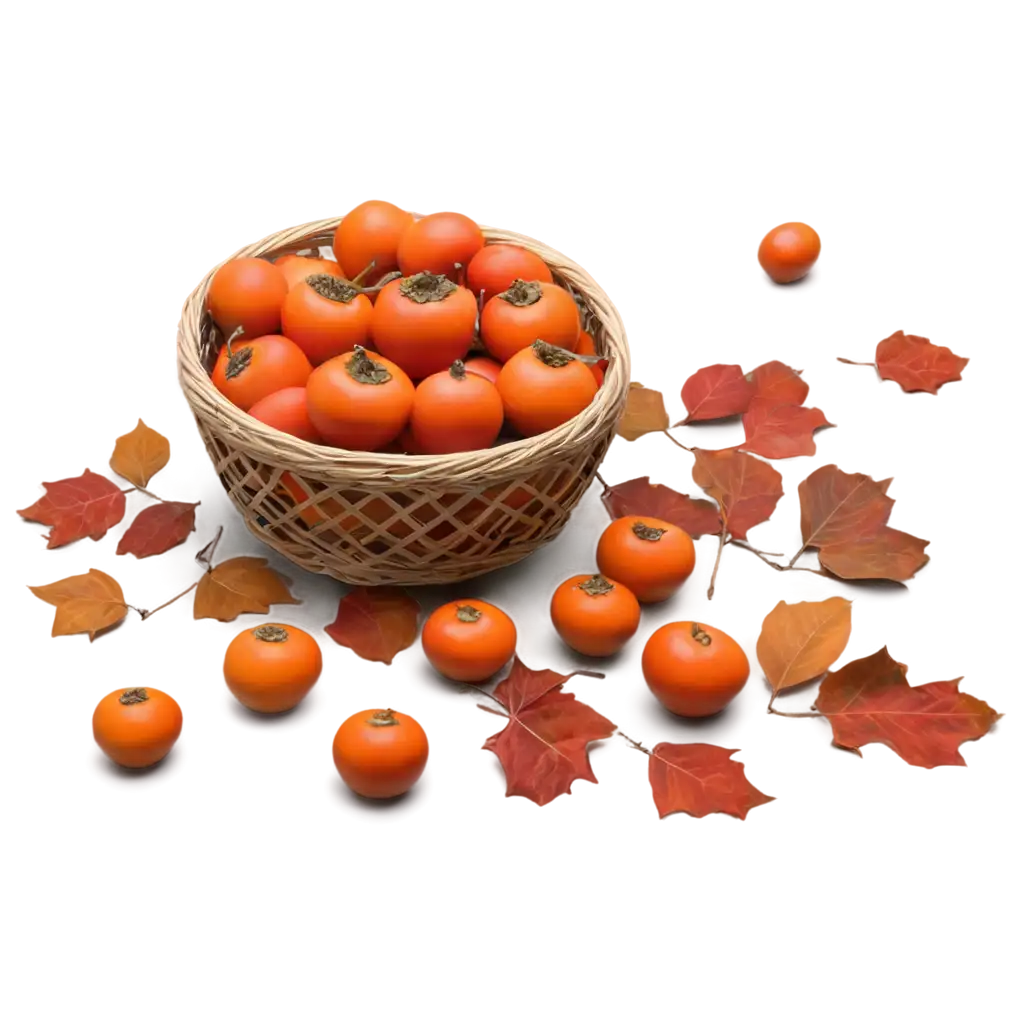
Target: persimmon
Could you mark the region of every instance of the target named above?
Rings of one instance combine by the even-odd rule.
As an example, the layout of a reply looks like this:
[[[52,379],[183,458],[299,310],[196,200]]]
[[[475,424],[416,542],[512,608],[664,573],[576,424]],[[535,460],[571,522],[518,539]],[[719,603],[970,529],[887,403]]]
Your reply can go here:
[[[820,254],[821,243],[817,232],[808,225],[800,222],[787,222],[772,229],[763,239],[758,250],[758,262],[775,283],[791,283],[804,277],[808,273]]]
[[[465,357],[473,341],[478,309],[471,293],[442,274],[418,273],[413,276],[388,283],[379,294],[373,309],[371,332],[374,348],[399,365],[414,379],[421,379],[446,369],[456,360]]]
[[[670,712],[685,717],[704,717],[718,713],[741,691],[749,675],[749,662],[742,648],[727,634],[711,626],[686,621],[666,624],[654,632],[645,645],[642,657],[642,670],[647,684],[656,697]]]
[[[144,768],[159,762],[168,754],[180,735],[183,720],[181,709],[175,700],[163,691],[149,686],[115,690],[103,698],[95,708],[92,721],[94,738],[105,754],[116,763],[126,768]]]
[[[411,433],[416,452],[426,454],[444,454],[488,448],[494,443],[501,429],[504,418],[503,403],[495,385],[483,377],[467,373],[463,363],[457,359],[449,369],[429,376],[417,386],[410,418]]]
[[[476,356],[465,360],[464,365],[467,373],[475,374],[488,380],[495,385],[502,366],[503,365],[492,359],[481,356]]]
[[[519,246],[502,243],[484,245],[471,259],[466,270],[466,287],[478,297],[482,294],[486,300],[504,291],[517,279],[529,281],[553,282],[551,271],[541,258],[534,253]]]
[[[330,496],[306,505],[310,495],[290,472],[283,472],[279,481],[279,493],[290,498],[295,505],[302,506],[297,514],[306,527],[314,528],[329,520],[334,529],[322,531],[321,536],[327,538],[340,534],[351,540],[364,541],[373,533],[375,527],[387,525],[386,533],[398,538],[408,537],[414,527],[400,519],[390,522],[395,516],[395,507],[382,497],[367,497],[357,492],[343,492],[342,496],[350,503],[345,505]]]
[[[602,574],[620,581],[632,591],[641,603],[653,603],[665,600],[673,594],[692,573],[695,562],[695,549],[690,535],[674,524],[653,517],[639,516],[624,516],[613,521],[602,533],[597,548],[597,564]]]
[[[279,713],[292,709],[304,698],[320,676],[322,668],[322,654],[318,643],[310,634],[294,626],[268,622],[252,629],[246,629],[236,635],[227,648],[223,668],[225,680],[230,691],[245,706],[260,713]]]
[[[264,397],[250,407],[249,414],[254,418],[282,432],[313,443],[321,443],[321,437],[309,418],[306,387],[297,386],[282,389]]]
[[[502,368],[497,384],[505,409],[506,417],[513,427],[525,436],[533,436],[555,428],[575,416],[590,404],[597,391],[597,384],[588,367],[569,353],[538,340],[532,346],[516,352]]]
[[[568,579],[557,588],[552,598],[550,612],[555,629],[566,644],[581,654],[594,657],[606,657],[617,653],[636,632],[640,622],[640,605],[633,593],[622,584],[601,575],[577,575]]]
[[[369,340],[373,306],[367,297],[339,278],[325,274],[315,274],[293,287],[281,307],[282,332],[303,350],[313,365],[317,365],[335,356],[352,351],[357,345],[365,347]]]
[[[206,307],[212,318],[226,338],[241,329],[246,340],[277,333],[280,328],[281,307],[288,290],[286,278],[280,269],[266,260],[257,258],[238,258],[226,262],[215,273],[207,290]]]
[[[351,716],[342,723],[334,738],[332,752],[335,765],[343,781],[356,793],[366,798],[385,799],[400,796],[409,790],[421,776],[427,762],[429,747],[426,734],[417,721],[411,716],[388,709],[370,709]]]
[[[388,273],[398,269],[397,251],[401,237],[414,220],[411,214],[386,201],[372,200],[360,204],[342,218],[334,234],[333,251],[345,277],[353,281],[372,263],[373,267],[363,280],[364,284],[373,284]]]
[[[470,599],[453,601],[438,608],[427,619],[422,630],[422,645],[426,657],[440,674],[455,681],[478,683],[488,679],[508,662],[516,651],[517,633],[514,623],[504,611],[483,600]]]
[[[465,269],[476,253],[484,247],[484,237],[480,228],[473,220],[459,213],[441,212],[426,216],[410,224],[402,234],[398,247],[398,265],[403,275],[409,276],[425,272],[447,276],[451,280],[459,280],[458,267]]]
[[[343,279],[345,275],[338,262],[319,257],[313,257],[290,254],[275,259],[274,264],[284,275],[289,291],[310,276],[316,274],[325,274]]]
[[[588,331],[581,330],[577,347],[575,351],[577,355],[593,356],[597,356],[596,346],[592,335]],[[603,384],[604,376],[604,370],[599,364],[590,364],[590,369],[599,387]]]
[[[291,340],[281,335],[270,334],[248,340],[238,340],[225,344],[219,353],[211,376],[213,384],[227,399],[240,408],[247,411],[263,398],[285,388],[305,385],[313,368],[304,352]]]
[[[517,352],[534,344],[538,339],[571,352],[576,351],[580,332],[579,311],[575,301],[569,292],[557,285],[541,281],[525,281],[518,279],[504,291],[487,300],[480,315],[480,334],[487,351],[500,362],[506,362]]]

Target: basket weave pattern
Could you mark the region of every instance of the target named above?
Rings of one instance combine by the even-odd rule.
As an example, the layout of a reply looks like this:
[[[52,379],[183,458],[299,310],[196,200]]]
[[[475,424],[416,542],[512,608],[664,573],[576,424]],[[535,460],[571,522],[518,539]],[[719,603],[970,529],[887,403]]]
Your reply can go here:
[[[440,456],[421,456],[347,451],[308,443],[270,428],[228,402],[214,387],[208,375],[223,339],[205,311],[205,298],[214,267],[185,302],[178,331],[178,377],[216,471],[249,529],[265,543],[306,570],[328,574],[346,583],[415,585],[458,582],[517,562],[557,535],[596,474],[623,410],[630,377],[628,344],[621,318],[608,297],[586,272],[559,253],[528,237],[485,227],[487,242],[509,242],[536,252],[549,266],[556,280],[574,291],[590,311],[597,352],[610,360],[604,383],[591,405],[571,421],[545,434],[478,451]],[[330,245],[338,219],[327,219],[280,232],[239,251],[235,256],[278,256]]]

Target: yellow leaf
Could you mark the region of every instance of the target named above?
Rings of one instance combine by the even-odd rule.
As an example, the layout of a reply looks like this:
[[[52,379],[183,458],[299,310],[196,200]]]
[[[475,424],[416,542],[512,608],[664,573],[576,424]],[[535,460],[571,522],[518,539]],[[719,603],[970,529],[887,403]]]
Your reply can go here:
[[[110,462],[111,468],[119,475],[128,480],[137,487],[146,487],[150,479],[168,463],[170,456],[169,440],[150,428],[140,419],[135,429],[129,433],[118,438]]]
[[[112,577],[96,569],[90,569],[87,574],[69,577],[51,584],[29,588],[35,596],[56,607],[56,611],[51,636],[57,636],[87,632],[92,642],[97,633],[121,621],[129,611],[120,586]]]
[[[764,620],[756,648],[758,660],[774,692],[810,681],[824,674],[845,650],[851,631],[851,602],[841,597],[834,597],[820,602],[803,602],[792,604],[780,601]]]
[[[202,577],[196,589],[193,614],[195,619],[212,618],[222,621],[231,621],[244,612],[267,613],[271,604],[297,604],[301,602],[292,596],[286,580],[268,565],[266,559],[253,557],[236,557],[216,565]]]

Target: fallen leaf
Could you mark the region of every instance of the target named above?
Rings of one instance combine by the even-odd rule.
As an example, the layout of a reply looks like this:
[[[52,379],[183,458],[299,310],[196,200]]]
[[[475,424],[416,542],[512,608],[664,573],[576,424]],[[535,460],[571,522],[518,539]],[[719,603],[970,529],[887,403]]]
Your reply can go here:
[[[618,434],[628,441],[633,441],[650,432],[662,432],[669,428],[669,418],[664,406],[664,400],[661,392],[646,388],[641,384],[632,381],[629,387],[626,405],[617,429]]]
[[[678,526],[694,538],[707,534],[718,534],[722,530],[717,505],[705,499],[694,499],[663,485],[650,483],[649,477],[641,477],[608,488],[602,495],[602,501],[611,516],[617,518],[628,515],[642,515],[660,519]]]
[[[929,556],[923,552],[930,542],[892,528],[885,525],[875,536],[843,544],[827,546],[818,551],[820,565],[841,579],[886,579],[901,582],[911,579],[929,560]]]
[[[698,818],[714,812],[721,812],[743,819],[752,808],[774,800],[758,790],[747,780],[742,763],[731,760],[731,756],[739,751],[703,743],[678,744],[658,743],[649,755],[649,778],[656,807],[661,818],[676,812],[684,812]]]
[[[118,543],[117,555],[129,553],[141,558],[162,553],[183,542],[194,529],[196,503],[172,502],[162,502],[143,509],[136,517]]]
[[[809,392],[809,387],[798,372],[780,361],[771,361],[756,368],[748,374],[747,378],[754,386],[754,398],[768,400],[777,404],[802,405]]]
[[[130,433],[117,438],[114,451],[110,460],[110,466],[117,474],[128,480],[137,487],[144,488],[152,477],[168,463],[170,456],[170,447],[168,439],[150,428],[140,418],[137,425]]]
[[[87,536],[94,540],[100,540],[109,528],[120,522],[125,512],[125,495],[115,484],[105,477],[86,469],[81,476],[43,484],[46,494],[30,507],[17,511],[23,518],[53,527],[47,537],[47,548],[55,548]]]
[[[934,395],[943,384],[961,380],[961,372],[970,360],[957,356],[946,347],[933,345],[927,338],[905,334],[900,330],[877,344],[876,352],[876,366],[881,377],[898,383],[905,392],[925,391]]]
[[[776,459],[814,455],[817,449],[812,435],[819,429],[832,426],[820,409],[786,404],[775,404],[772,399],[753,398],[742,420],[746,438],[737,448],[768,458]]]
[[[741,414],[746,411],[755,391],[755,385],[743,375],[742,369],[738,365],[716,364],[698,370],[684,383],[681,395],[689,415],[678,425],[722,418]]]
[[[781,476],[774,468],[759,459],[735,450],[713,451],[694,449],[695,461],[692,473],[694,481],[719,504],[729,533],[739,539],[745,539],[749,530],[770,517],[783,493]]]
[[[817,469],[798,486],[801,510],[801,528],[804,546],[818,548],[864,540],[874,537],[886,523],[895,501],[886,494],[892,479],[877,482],[865,474],[847,474],[831,464]]]
[[[827,671],[845,649],[851,633],[851,602],[841,597],[833,597],[823,601],[789,604],[781,600],[765,618],[756,647],[757,658],[774,693],[818,678]]]
[[[612,736],[616,726],[573,695],[561,692],[561,688],[572,675],[561,675],[549,670],[536,671],[529,669],[516,657],[509,675],[499,683],[492,695],[508,712],[509,722],[501,732],[488,738],[483,746],[498,757],[506,776],[506,796],[523,796],[541,805],[571,791],[571,784],[578,779],[597,783],[586,751],[589,743]]]
[[[272,604],[297,604],[301,602],[290,594],[287,581],[268,565],[265,558],[243,556],[229,559],[214,566],[201,577],[195,592],[193,619],[212,618],[225,622],[234,620],[241,613],[267,613]]]
[[[1001,716],[982,700],[959,691],[960,679],[911,687],[906,678],[906,666],[893,660],[885,647],[873,655],[853,661],[824,678],[815,707],[831,721],[834,745],[858,752],[864,744],[882,742],[910,764],[926,768],[965,764],[958,748],[964,742],[982,737]]]
[[[389,586],[356,587],[341,599],[335,621],[325,627],[326,632],[339,644],[350,648],[361,658],[390,665],[396,654],[412,645],[417,636],[420,611],[420,605],[402,589]]]
[[[69,577],[51,584],[29,588],[35,596],[56,607],[51,636],[56,636],[88,633],[91,642],[99,632],[112,626],[124,619],[128,610],[121,587],[113,578],[99,570],[91,569],[86,574]]]

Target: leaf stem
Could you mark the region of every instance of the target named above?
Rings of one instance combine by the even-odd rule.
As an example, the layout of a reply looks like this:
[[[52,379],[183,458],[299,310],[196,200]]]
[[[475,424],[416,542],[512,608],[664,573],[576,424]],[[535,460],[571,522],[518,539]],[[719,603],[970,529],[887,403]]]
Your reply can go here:
[[[679,441],[666,429],[662,431],[669,440],[678,447],[691,453],[695,450]]]
[[[837,357],[837,361],[848,365],[865,366],[876,367],[876,363],[872,362],[860,362],[841,357]]]
[[[599,472],[595,471],[595,477],[602,486],[605,492],[607,492],[611,489],[605,480]]]
[[[141,619],[146,620],[157,612],[167,607],[186,595],[196,588],[200,582],[198,579],[183,591],[157,607],[149,611],[140,611]]]
[[[723,520],[722,529],[718,535],[719,542],[714,565],[707,593],[708,600],[712,600],[715,590],[715,584],[724,547],[726,543],[727,525]]]
[[[618,730],[618,735],[622,736],[632,747],[646,754],[650,757],[652,754],[650,750],[624,733],[620,730]]]
[[[825,717],[822,713],[814,711],[804,712],[788,712],[776,710],[769,705],[768,713],[782,717],[797,718],[808,718]]]

